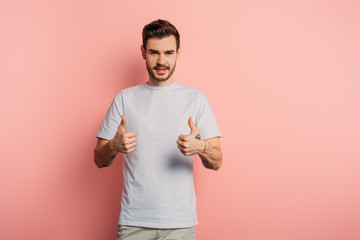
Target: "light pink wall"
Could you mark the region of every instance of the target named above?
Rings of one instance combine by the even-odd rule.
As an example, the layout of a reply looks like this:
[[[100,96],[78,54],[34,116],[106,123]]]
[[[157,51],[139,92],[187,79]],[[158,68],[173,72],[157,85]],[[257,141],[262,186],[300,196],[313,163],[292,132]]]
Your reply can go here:
[[[109,169],[97,169],[93,161],[93,151],[96,141],[95,136],[111,100],[120,89],[146,81],[147,76],[140,50],[142,26],[158,18],[168,19],[179,29],[182,39],[182,55],[177,65],[176,80],[186,85],[198,88],[208,96],[223,135],[222,142],[224,157],[223,167],[217,173],[204,169],[196,158],[195,175],[199,221],[196,239],[205,240],[229,239],[234,240],[360,240],[360,163],[360,81],[360,22],[359,1],[231,1],[67,1],[5,1],[0,2],[1,130],[1,162],[0,239],[75,240],[114,239],[120,206],[121,158]]]

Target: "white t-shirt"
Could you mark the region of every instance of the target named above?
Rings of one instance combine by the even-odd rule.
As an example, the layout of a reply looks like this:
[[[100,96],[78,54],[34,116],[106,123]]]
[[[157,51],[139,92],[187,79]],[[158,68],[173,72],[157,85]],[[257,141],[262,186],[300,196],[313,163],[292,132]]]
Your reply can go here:
[[[189,135],[190,131],[188,120],[190,116],[204,139],[212,138],[220,135],[213,112],[205,96],[195,88],[190,88],[175,82],[171,85],[164,87],[156,87],[143,83],[133,87],[127,88],[119,92],[114,99],[107,113],[100,129],[95,137],[111,140],[115,135],[123,114],[126,116],[126,122],[125,131],[135,131],[137,136],[137,145],[135,151],[129,154],[124,154],[123,169],[123,182],[121,208],[119,224],[133,226],[155,228],[182,228],[195,226],[198,222],[196,211],[196,200],[193,181],[193,156],[184,156],[178,148],[176,142],[181,134]]]

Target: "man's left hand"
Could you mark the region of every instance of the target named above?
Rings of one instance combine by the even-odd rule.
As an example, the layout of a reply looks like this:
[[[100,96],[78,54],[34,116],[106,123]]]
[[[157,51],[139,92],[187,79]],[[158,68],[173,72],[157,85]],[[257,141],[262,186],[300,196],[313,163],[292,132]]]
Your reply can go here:
[[[205,148],[205,141],[200,135],[198,130],[194,124],[191,116],[188,121],[189,126],[191,130],[190,134],[188,135],[180,135],[177,141],[178,147],[182,153],[186,156],[191,156],[193,155],[202,153]]]

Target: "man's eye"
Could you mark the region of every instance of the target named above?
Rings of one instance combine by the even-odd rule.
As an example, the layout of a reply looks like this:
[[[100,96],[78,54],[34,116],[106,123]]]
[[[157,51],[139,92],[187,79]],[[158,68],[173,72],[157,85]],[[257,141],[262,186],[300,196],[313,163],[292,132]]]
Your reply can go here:
[[[169,55],[173,55],[173,52],[168,52],[165,54]]]
[[[157,54],[157,52],[150,52],[151,55],[153,55]]]

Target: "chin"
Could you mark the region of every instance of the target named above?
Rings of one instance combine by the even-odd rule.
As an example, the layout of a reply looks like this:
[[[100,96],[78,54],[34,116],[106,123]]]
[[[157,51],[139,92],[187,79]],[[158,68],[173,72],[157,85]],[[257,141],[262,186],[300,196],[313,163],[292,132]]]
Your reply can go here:
[[[170,78],[167,74],[167,76],[163,76],[159,77],[155,75],[156,76],[155,80],[160,81],[165,81],[169,79]]]

